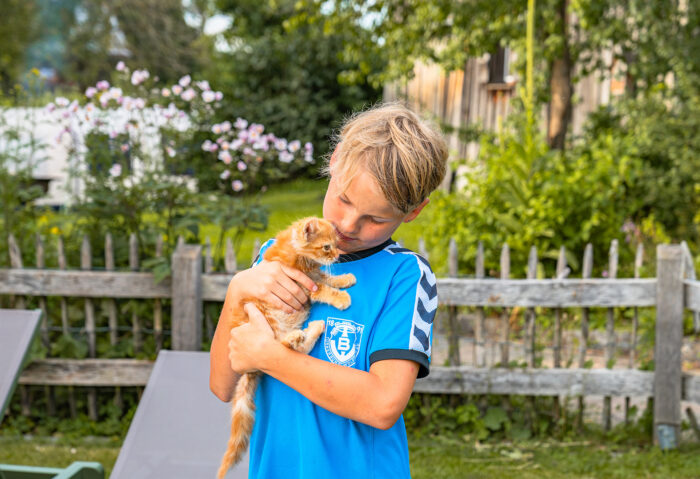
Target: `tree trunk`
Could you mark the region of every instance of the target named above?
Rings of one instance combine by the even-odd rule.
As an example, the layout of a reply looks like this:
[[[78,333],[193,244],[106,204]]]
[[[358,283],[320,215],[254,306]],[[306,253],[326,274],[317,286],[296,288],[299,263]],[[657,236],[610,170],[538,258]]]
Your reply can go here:
[[[551,97],[548,112],[548,143],[552,149],[564,149],[567,131],[571,121],[572,109],[572,94],[573,88],[571,78],[572,65],[568,37],[568,0],[560,0],[558,5],[557,12],[561,29],[559,33],[562,37],[563,41],[559,57],[552,61],[550,73],[550,91]]]

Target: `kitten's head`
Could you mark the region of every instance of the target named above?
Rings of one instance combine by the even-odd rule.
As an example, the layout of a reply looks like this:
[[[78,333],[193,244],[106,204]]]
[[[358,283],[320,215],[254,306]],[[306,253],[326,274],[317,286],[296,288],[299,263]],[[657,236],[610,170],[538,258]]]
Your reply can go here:
[[[338,239],[335,229],[331,223],[323,219],[314,217],[310,217],[299,220],[292,225],[292,234],[293,242],[298,253],[302,256],[324,265],[329,265],[336,261],[339,255],[337,244]]]

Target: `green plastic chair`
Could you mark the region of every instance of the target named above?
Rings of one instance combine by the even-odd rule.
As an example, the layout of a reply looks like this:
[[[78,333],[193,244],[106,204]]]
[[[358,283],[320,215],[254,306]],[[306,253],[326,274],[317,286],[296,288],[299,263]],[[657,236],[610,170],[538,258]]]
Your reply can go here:
[[[104,470],[101,464],[94,462],[86,462],[76,461],[66,468],[55,468],[24,466],[4,465],[0,464],[0,479],[104,479]]]

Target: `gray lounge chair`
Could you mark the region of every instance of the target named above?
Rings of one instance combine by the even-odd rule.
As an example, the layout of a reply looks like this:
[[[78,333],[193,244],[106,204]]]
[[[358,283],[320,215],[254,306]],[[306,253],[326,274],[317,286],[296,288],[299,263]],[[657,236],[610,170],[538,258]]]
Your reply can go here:
[[[215,478],[229,435],[230,405],[217,399],[209,389],[209,354],[205,352],[187,352],[162,350],[159,354],[112,473],[111,479],[186,479]],[[228,472],[227,479],[247,479],[248,461],[247,455],[242,462]]]

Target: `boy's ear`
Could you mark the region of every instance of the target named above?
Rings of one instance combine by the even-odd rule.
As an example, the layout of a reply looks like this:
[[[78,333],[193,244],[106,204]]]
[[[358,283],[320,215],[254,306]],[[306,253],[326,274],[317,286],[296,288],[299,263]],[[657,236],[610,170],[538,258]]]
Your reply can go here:
[[[429,203],[429,198],[426,198],[415,208],[404,217],[403,222],[406,223],[413,221],[427,204]]]

